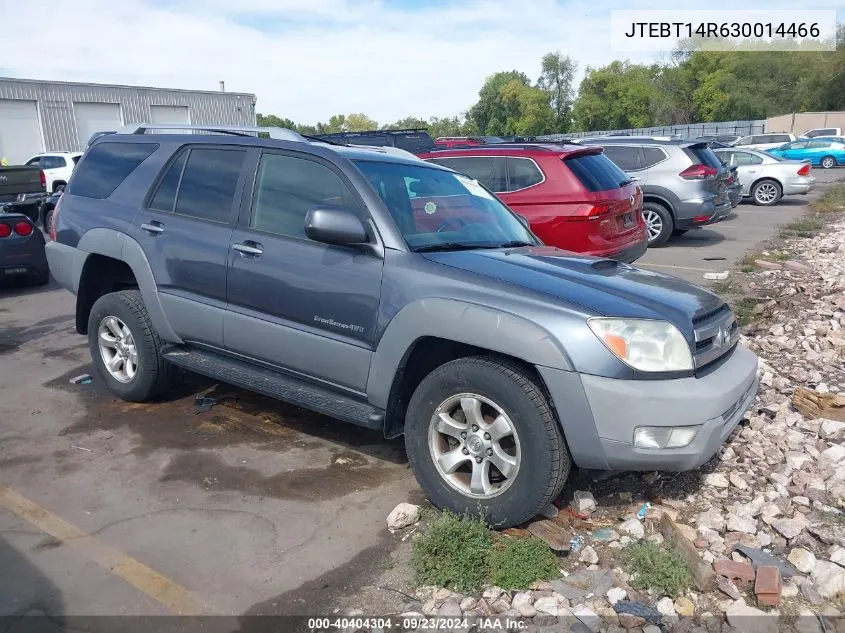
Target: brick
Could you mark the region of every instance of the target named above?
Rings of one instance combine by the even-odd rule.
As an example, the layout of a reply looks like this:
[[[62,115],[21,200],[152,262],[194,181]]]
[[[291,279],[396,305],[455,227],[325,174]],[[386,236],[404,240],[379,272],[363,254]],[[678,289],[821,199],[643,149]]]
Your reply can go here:
[[[754,581],[755,577],[755,572],[750,564],[743,562],[738,562],[728,559],[719,559],[714,562],[713,567],[715,572],[730,579],[737,579],[748,582]]]
[[[780,602],[782,587],[782,582],[779,569],[775,567],[762,565],[758,567],[755,585],[755,593],[759,602],[776,607]]]

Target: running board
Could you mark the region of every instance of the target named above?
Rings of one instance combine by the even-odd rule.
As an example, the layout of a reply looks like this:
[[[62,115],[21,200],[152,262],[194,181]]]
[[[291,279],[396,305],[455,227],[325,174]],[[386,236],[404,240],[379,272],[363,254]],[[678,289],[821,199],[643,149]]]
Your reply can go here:
[[[182,348],[168,348],[162,356],[171,363],[184,369],[253,391],[298,406],[360,426],[380,431],[384,431],[384,412],[364,402],[337,393],[331,390],[288,375],[212,352],[202,350]]]

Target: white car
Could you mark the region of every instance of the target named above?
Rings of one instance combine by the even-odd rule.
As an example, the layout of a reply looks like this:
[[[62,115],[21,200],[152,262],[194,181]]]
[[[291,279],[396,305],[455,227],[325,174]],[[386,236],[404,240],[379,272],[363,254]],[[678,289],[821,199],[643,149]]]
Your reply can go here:
[[[808,130],[801,135],[801,138],[832,137],[838,137],[842,136],[842,132],[841,128],[835,127],[831,127],[829,128],[817,128]]]
[[[790,133],[762,133],[753,135],[743,136],[730,145],[738,148],[764,150],[771,149],[796,140],[796,137]]]
[[[67,184],[71,174],[80,157],[82,156],[82,152],[50,152],[40,154],[33,157],[26,161],[25,165],[38,165],[45,174],[46,184],[48,192],[55,192],[58,187]]]
[[[816,180],[811,171],[811,164],[805,161],[784,159],[762,151],[743,148],[718,148],[713,151],[726,165],[737,168],[738,176],[742,186],[742,196],[751,198],[756,205],[769,206],[776,204],[784,195],[806,195],[814,188]]]

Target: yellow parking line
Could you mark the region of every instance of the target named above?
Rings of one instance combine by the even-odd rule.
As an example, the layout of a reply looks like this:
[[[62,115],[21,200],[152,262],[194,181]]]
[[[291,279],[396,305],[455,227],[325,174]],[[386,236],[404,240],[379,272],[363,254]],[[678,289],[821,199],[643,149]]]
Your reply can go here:
[[[93,561],[165,606],[174,613],[185,615],[196,615],[200,613],[199,602],[193,594],[173,581],[133,558],[120,552],[55,515],[33,502],[4,486],[0,485],[0,505],[56,539],[72,547]]]

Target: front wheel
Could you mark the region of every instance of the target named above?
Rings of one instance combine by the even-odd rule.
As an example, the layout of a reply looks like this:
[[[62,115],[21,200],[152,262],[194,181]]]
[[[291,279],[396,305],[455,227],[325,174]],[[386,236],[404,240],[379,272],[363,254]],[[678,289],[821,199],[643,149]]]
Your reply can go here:
[[[141,402],[153,399],[163,394],[171,385],[173,373],[172,366],[163,359],[161,352],[162,343],[150,320],[139,291],[134,289],[107,294],[99,298],[92,307],[88,322],[89,348],[94,364],[110,389],[124,401]]]
[[[558,423],[536,379],[518,365],[488,357],[479,356],[455,360],[440,366],[423,379],[411,398],[406,416],[405,441],[410,464],[421,486],[435,506],[460,514],[481,515],[492,525],[505,527],[517,525],[531,519],[561,492],[570,468],[570,456]]]
[[[836,159],[832,156],[826,156],[821,159],[821,167],[825,169],[830,169],[836,166]]]
[[[663,246],[669,239],[673,232],[674,226],[674,222],[670,213],[663,205],[652,202],[646,202],[643,206],[643,216],[646,223],[648,235],[648,247],[655,247]]]

